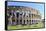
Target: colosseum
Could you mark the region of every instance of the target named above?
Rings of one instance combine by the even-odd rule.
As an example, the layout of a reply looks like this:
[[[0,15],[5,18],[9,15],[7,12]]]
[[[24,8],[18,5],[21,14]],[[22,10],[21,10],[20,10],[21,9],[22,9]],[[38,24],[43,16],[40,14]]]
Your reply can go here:
[[[38,23],[41,19],[41,16],[39,10],[35,9],[31,7],[19,6],[8,6],[7,9],[7,16],[9,17],[8,20],[8,25],[29,25]]]

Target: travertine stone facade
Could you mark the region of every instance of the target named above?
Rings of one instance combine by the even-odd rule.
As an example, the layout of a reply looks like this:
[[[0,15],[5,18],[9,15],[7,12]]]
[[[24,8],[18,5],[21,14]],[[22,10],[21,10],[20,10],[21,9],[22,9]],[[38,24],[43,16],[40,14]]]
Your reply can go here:
[[[21,24],[26,24],[26,25],[29,25],[29,24],[35,24],[35,23],[38,23],[40,20],[41,19],[40,13],[38,12],[39,11],[30,7],[24,7],[24,6],[16,6],[15,7],[13,6],[11,7],[10,5],[7,9],[7,12],[9,12],[9,13],[6,14],[9,14],[10,17],[8,19],[9,19],[8,21],[10,22],[11,25],[13,23],[15,26],[17,24],[21,25]],[[11,15],[10,15],[10,12],[11,12]],[[12,18],[12,19],[11,18]],[[10,19],[11,19],[11,20]],[[11,21],[11,22],[10,21]]]

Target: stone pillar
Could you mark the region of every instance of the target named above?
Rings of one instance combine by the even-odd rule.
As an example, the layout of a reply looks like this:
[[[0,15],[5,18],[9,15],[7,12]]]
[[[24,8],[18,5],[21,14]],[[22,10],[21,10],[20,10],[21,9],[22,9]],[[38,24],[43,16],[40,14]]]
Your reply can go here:
[[[12,17],[8,18],[9,22],[9,25],[12,25]]]
[[[29,15],[28,13],[28,26],[30,24],[30,20]]]
[[[22,24],[24,24],[24,18],[22,14]]]
[[[20,26],[20,15],[19,13],[18,23]]]
[[[16,15],[15,17],[15,26],[16,24]]]
[[[27,20],[25,20],[25,24],[27,24]]]

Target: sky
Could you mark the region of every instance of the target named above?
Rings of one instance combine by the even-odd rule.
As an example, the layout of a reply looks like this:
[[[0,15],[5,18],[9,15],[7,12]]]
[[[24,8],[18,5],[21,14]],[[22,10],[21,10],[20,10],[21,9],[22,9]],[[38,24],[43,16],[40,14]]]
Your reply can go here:
[[[44,4],[36,3],[30,3],[18,2],[8,2],[7,6],[24,6],[31,7],[40,11],[42,17],[44,17]]]

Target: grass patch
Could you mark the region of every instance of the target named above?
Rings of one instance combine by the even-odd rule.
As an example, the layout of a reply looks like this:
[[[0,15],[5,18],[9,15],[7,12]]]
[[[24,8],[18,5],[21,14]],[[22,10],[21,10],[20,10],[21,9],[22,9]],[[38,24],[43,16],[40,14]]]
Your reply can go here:
[[[22,26],[22,25],[10,26],[8,26],[8,30],[20,29],[29,29],[27,28],[31,29],[34,28],[32,29],[40,28],[44,27],[43,23],[39,22],[38,24],[26,25]]]

